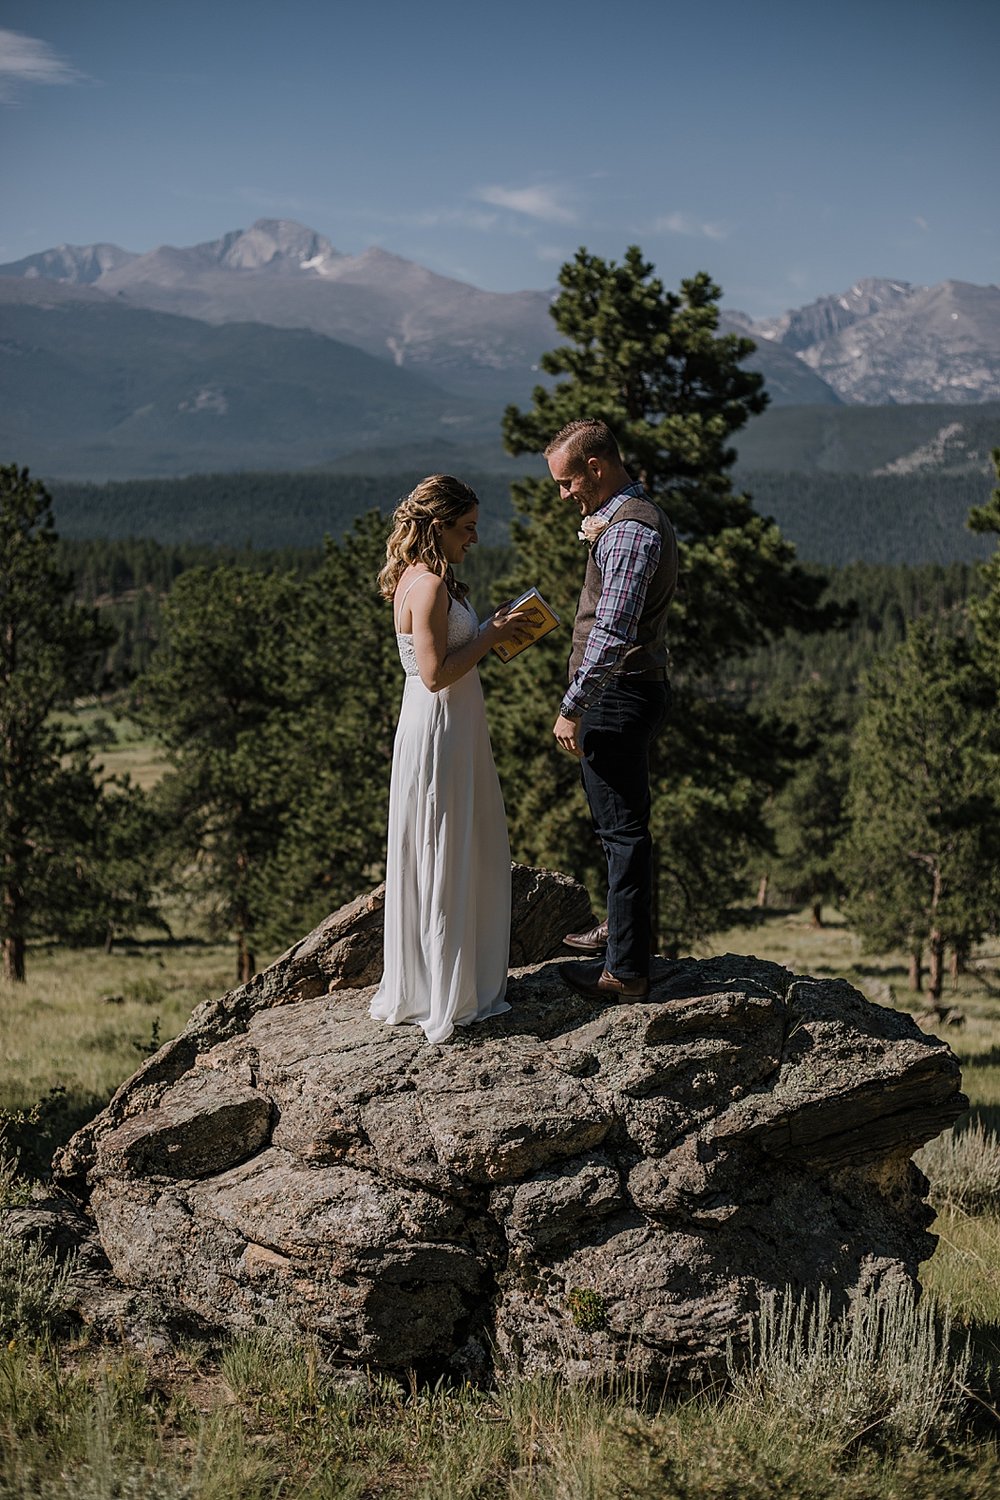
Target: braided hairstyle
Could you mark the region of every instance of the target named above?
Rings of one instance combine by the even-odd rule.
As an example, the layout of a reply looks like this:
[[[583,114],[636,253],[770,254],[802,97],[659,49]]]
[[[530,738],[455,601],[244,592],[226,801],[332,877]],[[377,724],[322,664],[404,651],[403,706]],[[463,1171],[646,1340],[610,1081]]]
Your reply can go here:
[[[388,601],[393,599],[399,578],[408,566],[421,562],[431,571],[444,578],[450,596],[462,601],[469,592],[468,585],[458,581],[440,548],[439,525],[451,526],[479,502],[477,495],[466,483],[449,475],[435,474],[424,479],[399,503],[393,514],[393,528],[386,542],[386,563],[377,576],[379,591]]]

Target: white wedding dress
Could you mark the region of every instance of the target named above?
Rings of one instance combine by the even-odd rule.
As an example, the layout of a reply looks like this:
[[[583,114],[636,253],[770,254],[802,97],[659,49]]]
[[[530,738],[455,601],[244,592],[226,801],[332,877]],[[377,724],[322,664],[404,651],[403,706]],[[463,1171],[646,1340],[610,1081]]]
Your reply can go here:
[[[455,1028],[510,1009],[505,1000],[511,908],[510,854],[503,801],[492,755],[479,672],[475,667],[449,687],[432,693],[419,678],[412,636],[397,631],[397,643],[406,678],[394,745],[389,801],[383,977],[369,1013],[388,1024],[419,1023],[429,1042],[444,1042]],[[471,606],[452,599],[448,616],[448,651],[459,647],[475,636],[479,622]]]

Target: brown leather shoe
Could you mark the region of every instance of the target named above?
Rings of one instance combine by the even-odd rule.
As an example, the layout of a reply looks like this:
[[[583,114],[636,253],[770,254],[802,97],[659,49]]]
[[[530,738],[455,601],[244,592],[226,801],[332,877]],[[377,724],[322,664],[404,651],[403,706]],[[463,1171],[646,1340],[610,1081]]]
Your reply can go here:
[[[585,998],[603,1001],[617,1001],[640,1000],[648,998],[650,991],[649,978],[618,979],[603,968],[596,974],[592,965],[559,965],[559,974],[567,985]]]
[[[586,952],[600,953],[606,949],[608,941],[608,924],[605,920],[588,930],[577,933],[566,934],[563,939],[563,945]]]

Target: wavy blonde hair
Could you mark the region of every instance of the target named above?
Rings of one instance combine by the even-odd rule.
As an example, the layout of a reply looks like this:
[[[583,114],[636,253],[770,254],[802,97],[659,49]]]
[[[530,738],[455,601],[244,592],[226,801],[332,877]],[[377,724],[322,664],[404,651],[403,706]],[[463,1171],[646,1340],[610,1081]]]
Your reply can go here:
[[[378,576],[378,589],[387,600],[393,599],[399,578],[408,566],[421,562],[431,571],[444,578],[450,595],[462,601],[468,594],[468,586],[458,581],[440,548],[439,525],[452,525],[479,503],[477,494],[464,482],[450,475],[434,474],[424,479],[399,503],[393,514],[393,527],[386,544],[386,562]]]

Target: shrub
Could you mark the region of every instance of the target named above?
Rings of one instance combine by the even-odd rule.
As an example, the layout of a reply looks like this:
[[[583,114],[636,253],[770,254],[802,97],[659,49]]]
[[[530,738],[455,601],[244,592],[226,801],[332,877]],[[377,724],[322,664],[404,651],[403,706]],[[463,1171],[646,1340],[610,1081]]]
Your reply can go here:
[[[831,1316],[829,1290],[796,1297],[789,1287],[783,1297],[770,1297],[752,1324],[749,1357],[741,1362],[730,1344],[726,1357],[735,1400],[764,1413],[779,1409],[786,1422],[844,1442],[867,1442],[886,1447],[918,1447],[939,1440],[953,1424],[971,1362],[968,1345],[954,1358],[950,1350],[950,1322],[946,1314],[939,1325],[930,1299],[919,1300],[910,1285],[894,1281],[855,1297],[840,1316]]]
[[[140,1465],[97,1467],[88,1464],[81,1469],[65,1474],[57,1481],[50,1481],[42,1493],[41,1500],[198,1500],[199,1492],[195,1482],[188,1482],[171,1475],[157,1472]]]
[[[567,1301],[574,1324],[583,1331],[596,1331],[607,1327],[606,1307],[603,1298],[595,1290],[575,1287],[567,1292]]]
[[[9,1150],[6,1136],[8,1127],[12,1123],[18,1123],[18,1117],[0,1111],[0,1209],[26,1203],[30,1197],[31,1188],[22,1175],[20,1168],[20,1156],[17,1149]]]
[[[72,1262],[69,1258],[60,1266],[34,1242],[26,1243],[0,1230],[0,1340],[43,1337],[56,1330],[65,1319],[69,1303],[69,1285],[72,1273]]]

